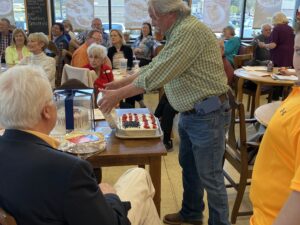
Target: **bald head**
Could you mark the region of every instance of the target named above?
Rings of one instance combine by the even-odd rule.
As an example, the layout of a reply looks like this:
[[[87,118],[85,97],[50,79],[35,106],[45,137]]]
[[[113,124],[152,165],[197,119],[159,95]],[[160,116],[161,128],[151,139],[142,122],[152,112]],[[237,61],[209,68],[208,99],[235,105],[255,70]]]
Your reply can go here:
[[[100,18],[94,18],[92,21],[92,26],[91,24],[92,29],[96,29],[102,31],[102,22]]]

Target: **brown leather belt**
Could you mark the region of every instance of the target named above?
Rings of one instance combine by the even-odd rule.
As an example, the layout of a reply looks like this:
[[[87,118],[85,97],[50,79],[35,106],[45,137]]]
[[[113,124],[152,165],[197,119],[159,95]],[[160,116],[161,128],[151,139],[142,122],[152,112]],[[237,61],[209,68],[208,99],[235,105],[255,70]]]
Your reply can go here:
[[[219,96],[220,102],[223,103],[227,100],[228,100],[228,98],[227,94],[223,94]],[[188,111],[183,112],[183,114],[187,114],[185,115],[191,114],[195,114],[196,112],[196,111],[194,108]],[[208,98],[206,98],[202,101],[204,101]]]

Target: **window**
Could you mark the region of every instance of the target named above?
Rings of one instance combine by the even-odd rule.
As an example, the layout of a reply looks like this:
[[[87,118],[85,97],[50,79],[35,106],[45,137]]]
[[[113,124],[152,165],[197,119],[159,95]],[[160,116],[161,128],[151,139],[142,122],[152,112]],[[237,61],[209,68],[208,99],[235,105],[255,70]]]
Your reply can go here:
[[[21,28],[25,30],[26,28],[26,19],[25,15],[24,0],[14,0],[13,3],[14,13],[15,23],[16,27]]]
[[[256,0],[232,0],[230,8],[230,16],[228,25],[232,25],[234,27],[237,34],[239,36],[242,38],[252,38],[256,35],[260,33],[260,29],[253,29],[253,19],[254,17]],[[281,10],[286,14],[290,21],[290,25],[292,26],[294,16],[295,0],[282,0],[282,5]],[[199,20],[203,21],[203,8],[204,0],[192,0],[192,14],[198,18]],[[243,12],[244,5],[246,3],[245,10]],[[243,19],[243,26],[242,28],[241,23]],[[241,34],[242,29],[243,33]]]
[[[243,1],[241,0],[233,0],[231,1],[230,10],[229,20],[228,24],[224,24],[224,27],[228,25],[235,27],[236,31],[236,32],[238,35],[240,30],[241,24],[241,16],[243,9]],[[193,15],[199,19],[200,21],[204,21],[203,20],[204,0],[193,0],[192,3],[191,7],[192,15]],[[220,36],[221,34],[222,33],[217,33],[217,36]]]
[[[260,28],[253,29],[253,21],[255,9],[255,0],[247,0],[245,16],[244,27],[243,38],[252,38],[257,35],[260,34]],[[293,26],[294,14],[295,4],[295,0],[282,0],[281,12],[282,11],[288,17],[290,26]]]
[[[235,27],[237,35],[243,38],[251,38],[259,33],[261,29],[253,29],[253,21],[255,10],[255,6],[256,0],[231,0],[230,11],[230,16],[228,24],[224,24],[224,26],[231,25]],[[115,28],[125,30],[125,0],[100,0],[94,0],[94,11],[95,17],[101,18],[105,29],[108,30],[109,28],[109,1],[110,1],[111,5],[111,17],[112,27]],[[21,28],[26,29],[26,21],[24,4],[24,0],[13,0],[14,6],[14,14],[16,26]],[[60,22],[66,18],[66,9],[65,5],[67,0],[51,0],[54,4],[54,10],[55,20]],[[286,14],[289,19],[291,25],[293,24],[295,8],[295,4],[296,0],[282,0],[282,11]],[[192,14],[200,20],[203,20],[203,8],[204,0],[192,0],[192,6],[191,4]],[[140,32],[135,31],[131,31],[132,34],[138,33]],[[246,4],[245,11],[244,10],[244,4]],[[242,19],[243,21],[243,27],[242,24]]]

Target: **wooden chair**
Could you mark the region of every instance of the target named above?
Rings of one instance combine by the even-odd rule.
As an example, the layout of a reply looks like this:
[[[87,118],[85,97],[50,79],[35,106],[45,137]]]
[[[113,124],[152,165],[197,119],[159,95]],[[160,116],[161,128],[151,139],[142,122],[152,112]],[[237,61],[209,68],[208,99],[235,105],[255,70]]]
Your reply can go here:
[[[1,208],[0,209],[0,225],[17,225],[16,220],[10,215]]]
[[[251,60],[252,60],[253,56],[253,54],[243,54],[239,55],[235,55],[233,59],[234,61],[234,68],[236,69],[240,68],[246,64],[246,62],[247,62]]]
[[[247,107],[247,111],[251,110],[250,111],[250,115],[251,119],[254,115],[255,107],[255,97],[256,91],[252,89],[247,88],[243,88],[243,93],[247,95],[248,95]],[[248,62],[253,59],[253,54],[251,53],[252,54],[236,55],[234,57],[234,69],[236,69],[240,68],[246,64]],[[265,86],[263,86],[261,91],[261,95],[268,95],[268,103],[270,103],[272,101],[273,89],[269,87]],[[235,79],[235,85],[233,86],[237,87],[237,79]],[[250,107],[251,105],[251,109]]]
[[[253,56],[254,47],[253,45],[243,42],[242,41],[239,51],[239,53],[237,54],[241,55],[248,54],[252,54]]]
[[[245,115],[244,107],[242,103],[237,103],[232,95],[230,95],[229,99],[232,110],[231,118],[231,122],[229,128],[228,135],[226,139],[226,147],[224,156],[224,160],[225,160],[240,174],[240,178],[237,184],[230,175],[224,170],[224,174],[225,178],[229,181],[230,185],[226,185],[227,189],[233,187],[237,191],[237,195],[234,203],[231,215],[231,223],[234,224],[236,223],[237,216],[242,216],[251,215],[253,211],[247,212],[240,212],[239,209],[245,192],[246,186],[250,184],[249,180],[250,180],[252,176],[253,166],[253,159],[258,151],[259,143],[253,143],[247,142],[246,129],[246,123],[253,123],[257,120],[250,119],[246,120]]]

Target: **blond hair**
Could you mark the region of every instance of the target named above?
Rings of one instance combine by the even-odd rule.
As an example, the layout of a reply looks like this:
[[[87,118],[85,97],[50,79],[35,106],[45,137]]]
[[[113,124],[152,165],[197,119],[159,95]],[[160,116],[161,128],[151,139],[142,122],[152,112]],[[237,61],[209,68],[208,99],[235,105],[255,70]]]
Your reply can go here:
[[[288,24],[289,20],[288,22],[288,19],[285,14],[281,12],[278,12],[274,14],[272,18],[272,23],[273,25],[284,24]]]
[[[110,35],[112,32],[117,32],[117,33],[121,39],[123,45],[125,45],[126,44],[123,33],[119,30],[115,29],[111,29],[110,31]]]
[[[37,33],[33,33],[29,35],[28,40],[32,40],[36,41],[41,42],[44,44],[43,49],[44,50],[46,49],[49,43],[49,39],[48,38],[44,33],[40,32],[35,32]]]
[[[21,33],[24,37],[24,45],[27,45],[27,37],[25,33],[22,29],[17,28],[13,30],[12,37],[12,44],[10,45],[14,46],[16,45],[15,38],[17,34]]]

